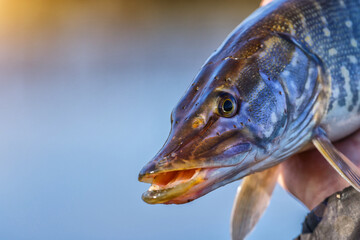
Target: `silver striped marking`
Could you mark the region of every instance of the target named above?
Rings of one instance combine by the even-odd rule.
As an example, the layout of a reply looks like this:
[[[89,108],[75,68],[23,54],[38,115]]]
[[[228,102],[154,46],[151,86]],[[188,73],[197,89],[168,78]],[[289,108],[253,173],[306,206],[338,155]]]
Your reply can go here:
[[[354,47],[357,47],[358,45],[356,39],[352,38],[351,37],[350,43],[351,41],[351,45]]]
[[[263,133],[264,133],[265,137],[270,137],[274,130],[274,128],[272,124],[271,125],[267,127]]]
[[[337,87],[335,87],[332,92],[332,96],[335,98],[338,98],[340,93],[339,88]]]
[[[315,70],[316,69],[312,67],[309,69],[308,76],[308,77],[305,84],[305,90],[307,91],[309,90],[311,85],[311,81],[310,79],[313,74]]]
[[[314,1],[314,5],[317,10],[321,10],[322,8],[318,2]]]
[[[293,58],[291,64],[292,66],[296,66],[297,64],[297,63],[299,56],[298,52],[294,52],[293,54]]]
[[[305,40],[311,47],[313,44],[313,42],[310,35],[307,35],[305,39]]]
[[[267,52],[266,51],[262,51],[259,55],[260,58],[264,58],[267,54]]]
[[[322,29],[324,30],[323,31],[325,35],[325,36],[330,37],[331,33],[329,29],[326,27]]]
[[[327,21],[325,17],[323,16],[321,16],[321,21],[325,24],[327,24]]]
[[[307,26],[305,17],[303,16],[305,15],[300,14],[301,21],[303,28],[307,29],[306,28]]]
[[[345,25],[349,28],[351,28],[353,23],[351,22],[353,21],[347,20],[345,23]]]
[[[288,70],[284,70],[286,71],[283,71],[283,76],[286,77],[290,76],[290,72]]]
[[[348,69],[344,66],[342,66],[341,69],[341,73],[345,81],[345,86],[344,84],[345,91],[347,95],[346,102],[346,106],[350,106],[351,105],[351,101],[352,95],[350,81],[350,73]]]
[[[351,63],[356,64],[358,63],[358,61],[356,57],[352,55],[348,56],[348,57]]]
[[[339,0],[339,3],[341,7],[346,8],[346,6],[343,0]]]
[[[329,55],[332,56],[337,54],[337,50],[335,48],[331,48],[330,50],[329,48]]]
[[[277,121],[277,117],[275,112],[272,112],[271,115],[271,121],[272,123],[276,123]]]

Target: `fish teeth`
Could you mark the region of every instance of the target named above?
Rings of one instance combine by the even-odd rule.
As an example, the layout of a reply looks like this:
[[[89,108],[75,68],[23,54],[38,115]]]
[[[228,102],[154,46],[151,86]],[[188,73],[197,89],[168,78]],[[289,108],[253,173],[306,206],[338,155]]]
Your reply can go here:
[[[173,178],[165,184],[162,183],[161,180],[154,180],[152,184],[149,189],[149,191],[154,191],[166,189],[174,187],[181,184],[189,181],[193,179],[198,175],[201,170],[202,169],[192,169],[188,170],[185,170],[173,172],[165,173],[162,174],[172,174],[169,176]],[[166,175],[159,175],[158,177],[162,178],[167,177]]]

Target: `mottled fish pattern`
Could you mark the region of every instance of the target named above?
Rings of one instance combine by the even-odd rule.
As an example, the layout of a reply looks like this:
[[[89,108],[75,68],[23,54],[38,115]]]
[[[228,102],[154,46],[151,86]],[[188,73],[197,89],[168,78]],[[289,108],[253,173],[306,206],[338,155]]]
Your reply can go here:
[[[287,1],[275,13],[280,17],[274,17],[274,25],[273,29],[277,31],[281,29],[285,26],[287,32],[294,36],[320,57],[324,64],[333,81],[331,101],[329,111],[333,109],[334,103],[345,108],[350,112],[355,110],[360,112],[359,103],[359,91],[360,89],[358,81],[360,74],[358,60],[360,56],[359,44],[360,36],[360,1],[348,0],[313,0],[298,1]]]
[[[274,31],[281,31],[285,26],[285,31],[293,36],[320,58],[323,63],[325,71],[331,79],[331,96],[328,109],[328,114],[327,119],[334,118],[338,121],[342,119],[349,118],[360,113],[360,102],[359,98],[360,86],[360,0],[306,0],[298,1],[294,0],[292,1],[284,1],[281,7],[274,11],[273,26]]]
[[[172,112],[171,131],[167,141],[155,157],[140,171],[139,180],[153,184],[143,197],[147,203],[184,203],[195,199],[219,187],[231,182],[272,167],[296,153],[314,145],[342,177],[360,191],[360,171],[351,161],[337,151],[330,142],[345,137],[360,128],[360,0],[275,0],[269,4],[256,10],[235,29],[205,63],[185,94]]]

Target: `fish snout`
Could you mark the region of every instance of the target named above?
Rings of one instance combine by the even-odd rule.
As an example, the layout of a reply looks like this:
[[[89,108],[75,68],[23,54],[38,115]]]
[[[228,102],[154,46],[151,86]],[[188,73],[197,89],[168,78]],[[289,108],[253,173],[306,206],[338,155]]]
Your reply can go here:
[[[149,177],[156,172],[156,163],[153,161],[151,161],[145,165],[141,170],[139,173],[138,178],[138,179],[140,182],[151,183],[153,179],[152,177]]]
[[[179,139],[173,138],[169,138],[168,142],[164,145],[158,153],[154,156],[152,160],[145,165],[141,170],[138,177],[139,181],[144,182],[151,182],[154,176],[157,174],[168,171],[173,171],[185,168],[187,161],[183,160],[179,155],[182,151],[180,147],[183,143],[179,137]]]

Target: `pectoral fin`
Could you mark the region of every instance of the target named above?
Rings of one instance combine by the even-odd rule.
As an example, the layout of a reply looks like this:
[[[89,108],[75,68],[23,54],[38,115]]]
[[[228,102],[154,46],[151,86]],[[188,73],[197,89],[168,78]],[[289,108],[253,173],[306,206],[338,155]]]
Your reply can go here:
[[[313,139],[313,143],[318,150],[336,171],[348,182],[358,191],[360,191],[360,170],[358,166],[357,166],[349,159],[335,148],[334,146],[328,138],[324,130],[320,128],[317,128]]]
[[[271,196],[273,191],[276,184],[279,173],[279,165],[271,168],[245,177],[242,183],[238,188],[233,207],[231,219],[231,232],[232,240],[241,240],[245,238],[252,230],[266,209],[270,201]]]

